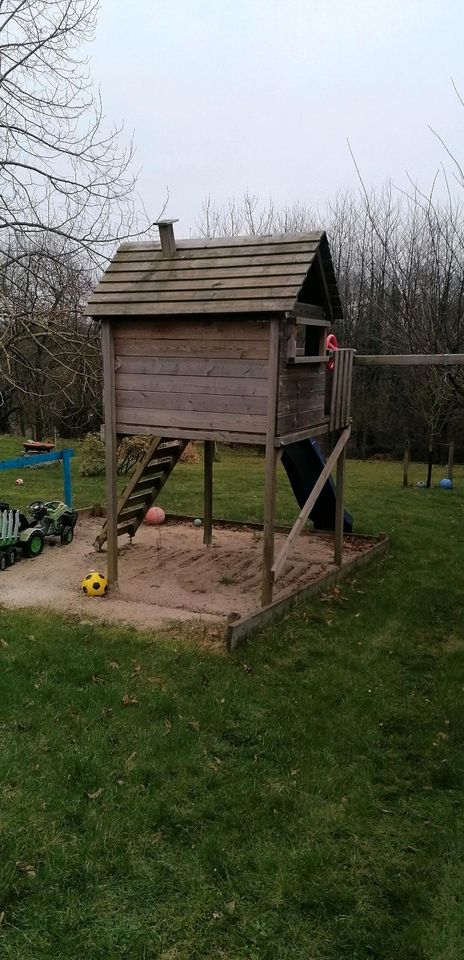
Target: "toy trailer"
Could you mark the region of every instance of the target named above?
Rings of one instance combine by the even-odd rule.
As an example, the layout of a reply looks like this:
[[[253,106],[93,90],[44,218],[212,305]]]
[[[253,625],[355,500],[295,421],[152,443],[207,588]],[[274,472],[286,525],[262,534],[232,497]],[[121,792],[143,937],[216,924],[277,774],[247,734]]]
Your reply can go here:
[[[338,460],[338,493],[332,528],[336,529],[336,561],[341,564],[343,527],[343,471],[345,444],[349,436],[352,350],[337,351],[330,392],[326,391],[327,370],[326,333],[333,320],[343,316],[328,241],[324,232],[231,239],[176,241],[172,220],[159,221],[160,244],[150,241],[121,245],[90,299],[86,313],[102,322],[107,494],[107,521],[97,542],[100,548],[107,538],[109,583],[117,581],[117,537],[124,533],[132,536],[190,440],[205,442],[204,541],[211,542],[213,442],[224,441],[265,447],[265,484],[262,595],[263,606],[271,603],[273,586],[294,538],[299,534]],[[277,463],[282,456],[302,511],[281,555],[274,557],[274,525]],[[142,433],[153,437],[145,460],[140,464],[118,502],[116,488],[116,451],[119,436]],[[297,444],[330,432],[336,446],[315,484],[305,485],[294,456]]]
[[[0,571],[5,570],[8,565],[13,565],[16,561],[16,546],[19,534],[20,518],[19,512],[11,509],[5,509],[0,512]]]

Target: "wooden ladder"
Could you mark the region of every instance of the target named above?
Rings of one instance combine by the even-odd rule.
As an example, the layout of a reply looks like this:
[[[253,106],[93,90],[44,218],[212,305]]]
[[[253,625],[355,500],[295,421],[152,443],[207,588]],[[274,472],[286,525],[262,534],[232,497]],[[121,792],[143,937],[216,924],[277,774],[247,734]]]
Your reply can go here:
[[[172,440],[161,437],[154,437],[151,442],[143,459],[136,465],[133,475],[119,498],[117,508],[118,535],[127,534],[132,538],[145,517],[147,510],[153,503],[179,460],[189,441],[185,440]],[[95,548],[100,551],[107,538],[107,520],[95,541]]]

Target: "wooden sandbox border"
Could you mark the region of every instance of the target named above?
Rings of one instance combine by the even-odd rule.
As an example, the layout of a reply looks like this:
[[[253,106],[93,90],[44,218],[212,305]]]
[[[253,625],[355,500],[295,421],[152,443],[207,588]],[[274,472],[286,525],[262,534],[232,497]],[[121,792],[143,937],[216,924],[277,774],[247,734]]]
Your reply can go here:
[[[318,594],[328,587],[343,580],[358,568],[379,558],[387,552],[389,544],[389,538],[384,532],[376,536],[359,534],[349,534],[350,540],[357,540],[372,544],[362,554],[342,563],[340,567],[322,575],[306,586],[300,587],[278,600],[251,613],[247,614],[228,624],[225,638],[228,651],[232,653],[241,642],[273,620],[281,616],[292,606],[301,600]],[[216,528],[249,530],[263,533],[263,524],[256,522],[249,522],[214,518],[213,523]],[[92,506],[78,509],[77,512],[81,518],[93,517],[105,517],[106,511],[99,503]],[[174,514],[166,514],[166,521],[170,523],[192,523],[195,517],[190,515]],[[335,537],[332,531],[315,531],[308,529],[302,531],[302,536]],[[288,533],[290,528],[286,525],[275,525],[275,532]]]
[[[368,542],[372,540],[372,545],[362,554],[344,563],[336,569],[324,574],[306,586],[301,587],[284,597],[252,613],[248,614],[229,624],[226,635],[227,650],[234,651],[239,644],[253,633],[284,613],[297,602],[321,592],[326,588],[344,579],[358,568],[377,559],[386,553],[389,545],[389,538],[384,534],[380,534],[376,537],[350,534],[350,539],[357,538]]]

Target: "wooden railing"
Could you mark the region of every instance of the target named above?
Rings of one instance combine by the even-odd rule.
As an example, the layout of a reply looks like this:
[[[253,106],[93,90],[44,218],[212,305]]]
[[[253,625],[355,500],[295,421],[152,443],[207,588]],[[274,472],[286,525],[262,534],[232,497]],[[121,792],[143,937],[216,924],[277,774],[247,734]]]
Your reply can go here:
[[[338,349],[333,353],[334,363],[330,409],[330,431],[346,428],[350,421],[351,396],[353,361],[355,350],[351,349]]]

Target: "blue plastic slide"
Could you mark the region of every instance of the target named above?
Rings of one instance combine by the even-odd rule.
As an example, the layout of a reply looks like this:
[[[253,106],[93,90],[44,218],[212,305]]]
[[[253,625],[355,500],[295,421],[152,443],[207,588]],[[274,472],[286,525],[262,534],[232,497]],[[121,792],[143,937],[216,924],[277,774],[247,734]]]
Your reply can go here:
[[[325,457],[316,440],[309,438],[286,446],[282,456],[282,463],[288,476],[293,491],[300,508],[304,506],[325,464]],[[335,506],[336,502],[335,487],[333,480],[330,476],[322,490],[310,515],[315,528],[319,530],[335,530]],[[351,515],[345,511],[344,516],[344,530],[347,534],[352,532],[353,523]]]

